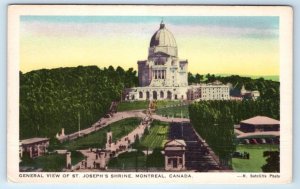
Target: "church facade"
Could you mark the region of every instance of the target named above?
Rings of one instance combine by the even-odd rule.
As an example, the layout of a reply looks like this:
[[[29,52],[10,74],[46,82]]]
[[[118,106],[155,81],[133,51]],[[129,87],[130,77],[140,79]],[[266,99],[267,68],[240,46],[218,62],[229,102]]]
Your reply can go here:
[[[139,87],[130,88],[125,90],[125,100],[193,100],[201,98],[201,92],[204,85],[188,85],[188,59],[179,59],[176,41],[172,33],[168,30],[163,22],[161,22],[159,29],[155,32],[150,41],[150,45],[148,51],[148,56],[147,60],[141,60],[137,62],[138,66],[138,71]],[[228,95],[229,100],[229,87],[228,92],[224,97]],[[221,87],[227,86],[225,85]]]

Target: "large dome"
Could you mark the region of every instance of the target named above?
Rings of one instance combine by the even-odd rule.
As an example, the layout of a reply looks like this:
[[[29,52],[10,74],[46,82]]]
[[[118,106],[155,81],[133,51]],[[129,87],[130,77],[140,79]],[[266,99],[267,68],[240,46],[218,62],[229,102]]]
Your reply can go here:
[[[166,28],[164,23],[161,23],[160,25],[160,29],[154,33],[154,34],[151,39],[150,43],[150,47],[158,46],[165,47],[177,47],[175,39],[172,33],[168,30]]]
[[[162,22],[161,22],[159,30],[155,32],[151,39],[150,43],[149,52],[149,57],[151,57],[156,54],[158,53],[162,53],[167,55],[170,56],[177,57],[177,47],[175,39],[173,35],[170,31],[166,29],[165,24]]]

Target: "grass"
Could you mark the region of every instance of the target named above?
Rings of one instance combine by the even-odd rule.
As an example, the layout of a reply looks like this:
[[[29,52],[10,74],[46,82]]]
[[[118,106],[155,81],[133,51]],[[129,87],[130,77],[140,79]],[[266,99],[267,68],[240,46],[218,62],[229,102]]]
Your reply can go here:
[[[62,149],[67,149],[71,151],[82,149],[91,148],[101,148],[105,145],[106,141],[106,134],[109,130],[112,131],[113,141],[115,141],[121,138],[129,133],[137,127],[140,123],[141,119],[139,118],[128,118],[113,123],[106,127],[90,134],[74,140],[65,142],[59,145],[57,148]]]
[[[149,101],[129,101],[127,102],[122,102],[118,104],[117,111],[121,112],[124,111],[136,110],[143,109],[147,109],[149,104]],[[159,109],[176,106],[180,106],[181,102],[180,101],[164,100],[157,100],[156,103],[156,108]]]
[[[180,105],[182,103],[179,101],[166,100],[162,100],[160,101],[156,101],[157,105],[156,103],[157,107],[157,109],[165,108],[167,107]]]
[[[71,151],[71,164],[74,165],[75,165],[84,159],[84,155],[81,153],[77,151]]]
[[[279,149],[278,145],[273,145],[265,144],[263,145],[238,145],[237,147],[237,151],[242,152],[248,152],[250,155],[250,159],[244,159],[234,158],[232,159],[232,163],[234,171],[239,172],[262,172],[261,166],[262,167],[265,163],[266,165],[266,160],[264,156],[263,158],[263,152],[266,151],[273,150],[277,150]]]
[[[147,101],[135,101],[131,102],[122,102],[118,104],[117,111],[121,112],[124,111],[134,110],[143,109],[147,109],[148,107],[149,102]]]
[[[49,154],[51,155],[47,155],[35,158],[36,159],[28,159],[30,158],[22,159],[24,160],[20,163],[20,167],[34,167],[32,168],[37,169],[39,168],[46,172],[55,172],[62,171],[62,170],[66,165],[66,158],[64,154]]]
[[[169,124],[164,122],[157,121],[153,121],[153,123],[150,128],[149,133],[149,134],[144,136],[141,140],[141,145],[144,146],[145,146],[151,149],[160,148],[162,148],[164,144],[164,141],[166,141],[168,137]]]
[[[179,118],[181,117],[185,118],[189,118],[189,116],[188,105],[185,105],[181,106],[177,106],[173,107],[161,108],[156,110],[156,114],[166,117],[175,117]]]
[[[145,170],[146,167],[151,168],[163,168],[164,166],[164,157],[161,153],[159,149],[155,149],[152,154],[148,155],[148,159],[147,157],[143,152],[139,151],[132,152],[128,152],[121,154],[117,157],[114,158],[109,161],[108,166],[109,169],[129,170],[135,170],[136,168]]]
[[[136,167],[141,168],[145,168],[146,166],[146,156],[141,152],[128,152],[121,154],[117,157],[110,160],[108,166],[108,168],[113,169],[135,169]]]

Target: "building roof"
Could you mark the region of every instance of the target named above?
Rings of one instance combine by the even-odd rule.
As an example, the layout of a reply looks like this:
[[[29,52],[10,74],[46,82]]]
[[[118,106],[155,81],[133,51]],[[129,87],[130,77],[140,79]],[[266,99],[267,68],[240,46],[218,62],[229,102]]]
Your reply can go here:
[[[172,139],[174,140],[171,140],[165,143],[165,146],[186,146],[186,144],[184,140],[176,139]]]
[[[35,137],[37,138],[32,138],[21,140],[21,142],[24,146],[25,145],[31,144],[44,141],[49,140],[49,138],[39,138]]]
[[[280,123],[280,121],[264,116],[255,116],[257,117],[253,117],[246,120],[241,121],[241,123],[255,125],[279,125]]]

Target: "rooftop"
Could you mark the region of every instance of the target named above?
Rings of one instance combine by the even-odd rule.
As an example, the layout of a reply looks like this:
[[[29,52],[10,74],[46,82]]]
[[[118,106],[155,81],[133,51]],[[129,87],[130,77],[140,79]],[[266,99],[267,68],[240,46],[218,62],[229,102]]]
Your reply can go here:
[[[49,140],[49,138],[39,138],[35,137],[37,138],[32,138],[21,140],[21,143],[27,145],[27,144],[31,144],[44,141]]]
[[[172,139],[174,140],[171,140],[167,142],[166,142],[165,146],[186,146],[186,144],[184,140],[176,139]]]
[[[249,124],[254,125],[279,125],[280,123],[280,121],[264,116],[255,116],[257,117],[250,118],[246,120],[241,121],[241,123]]]

